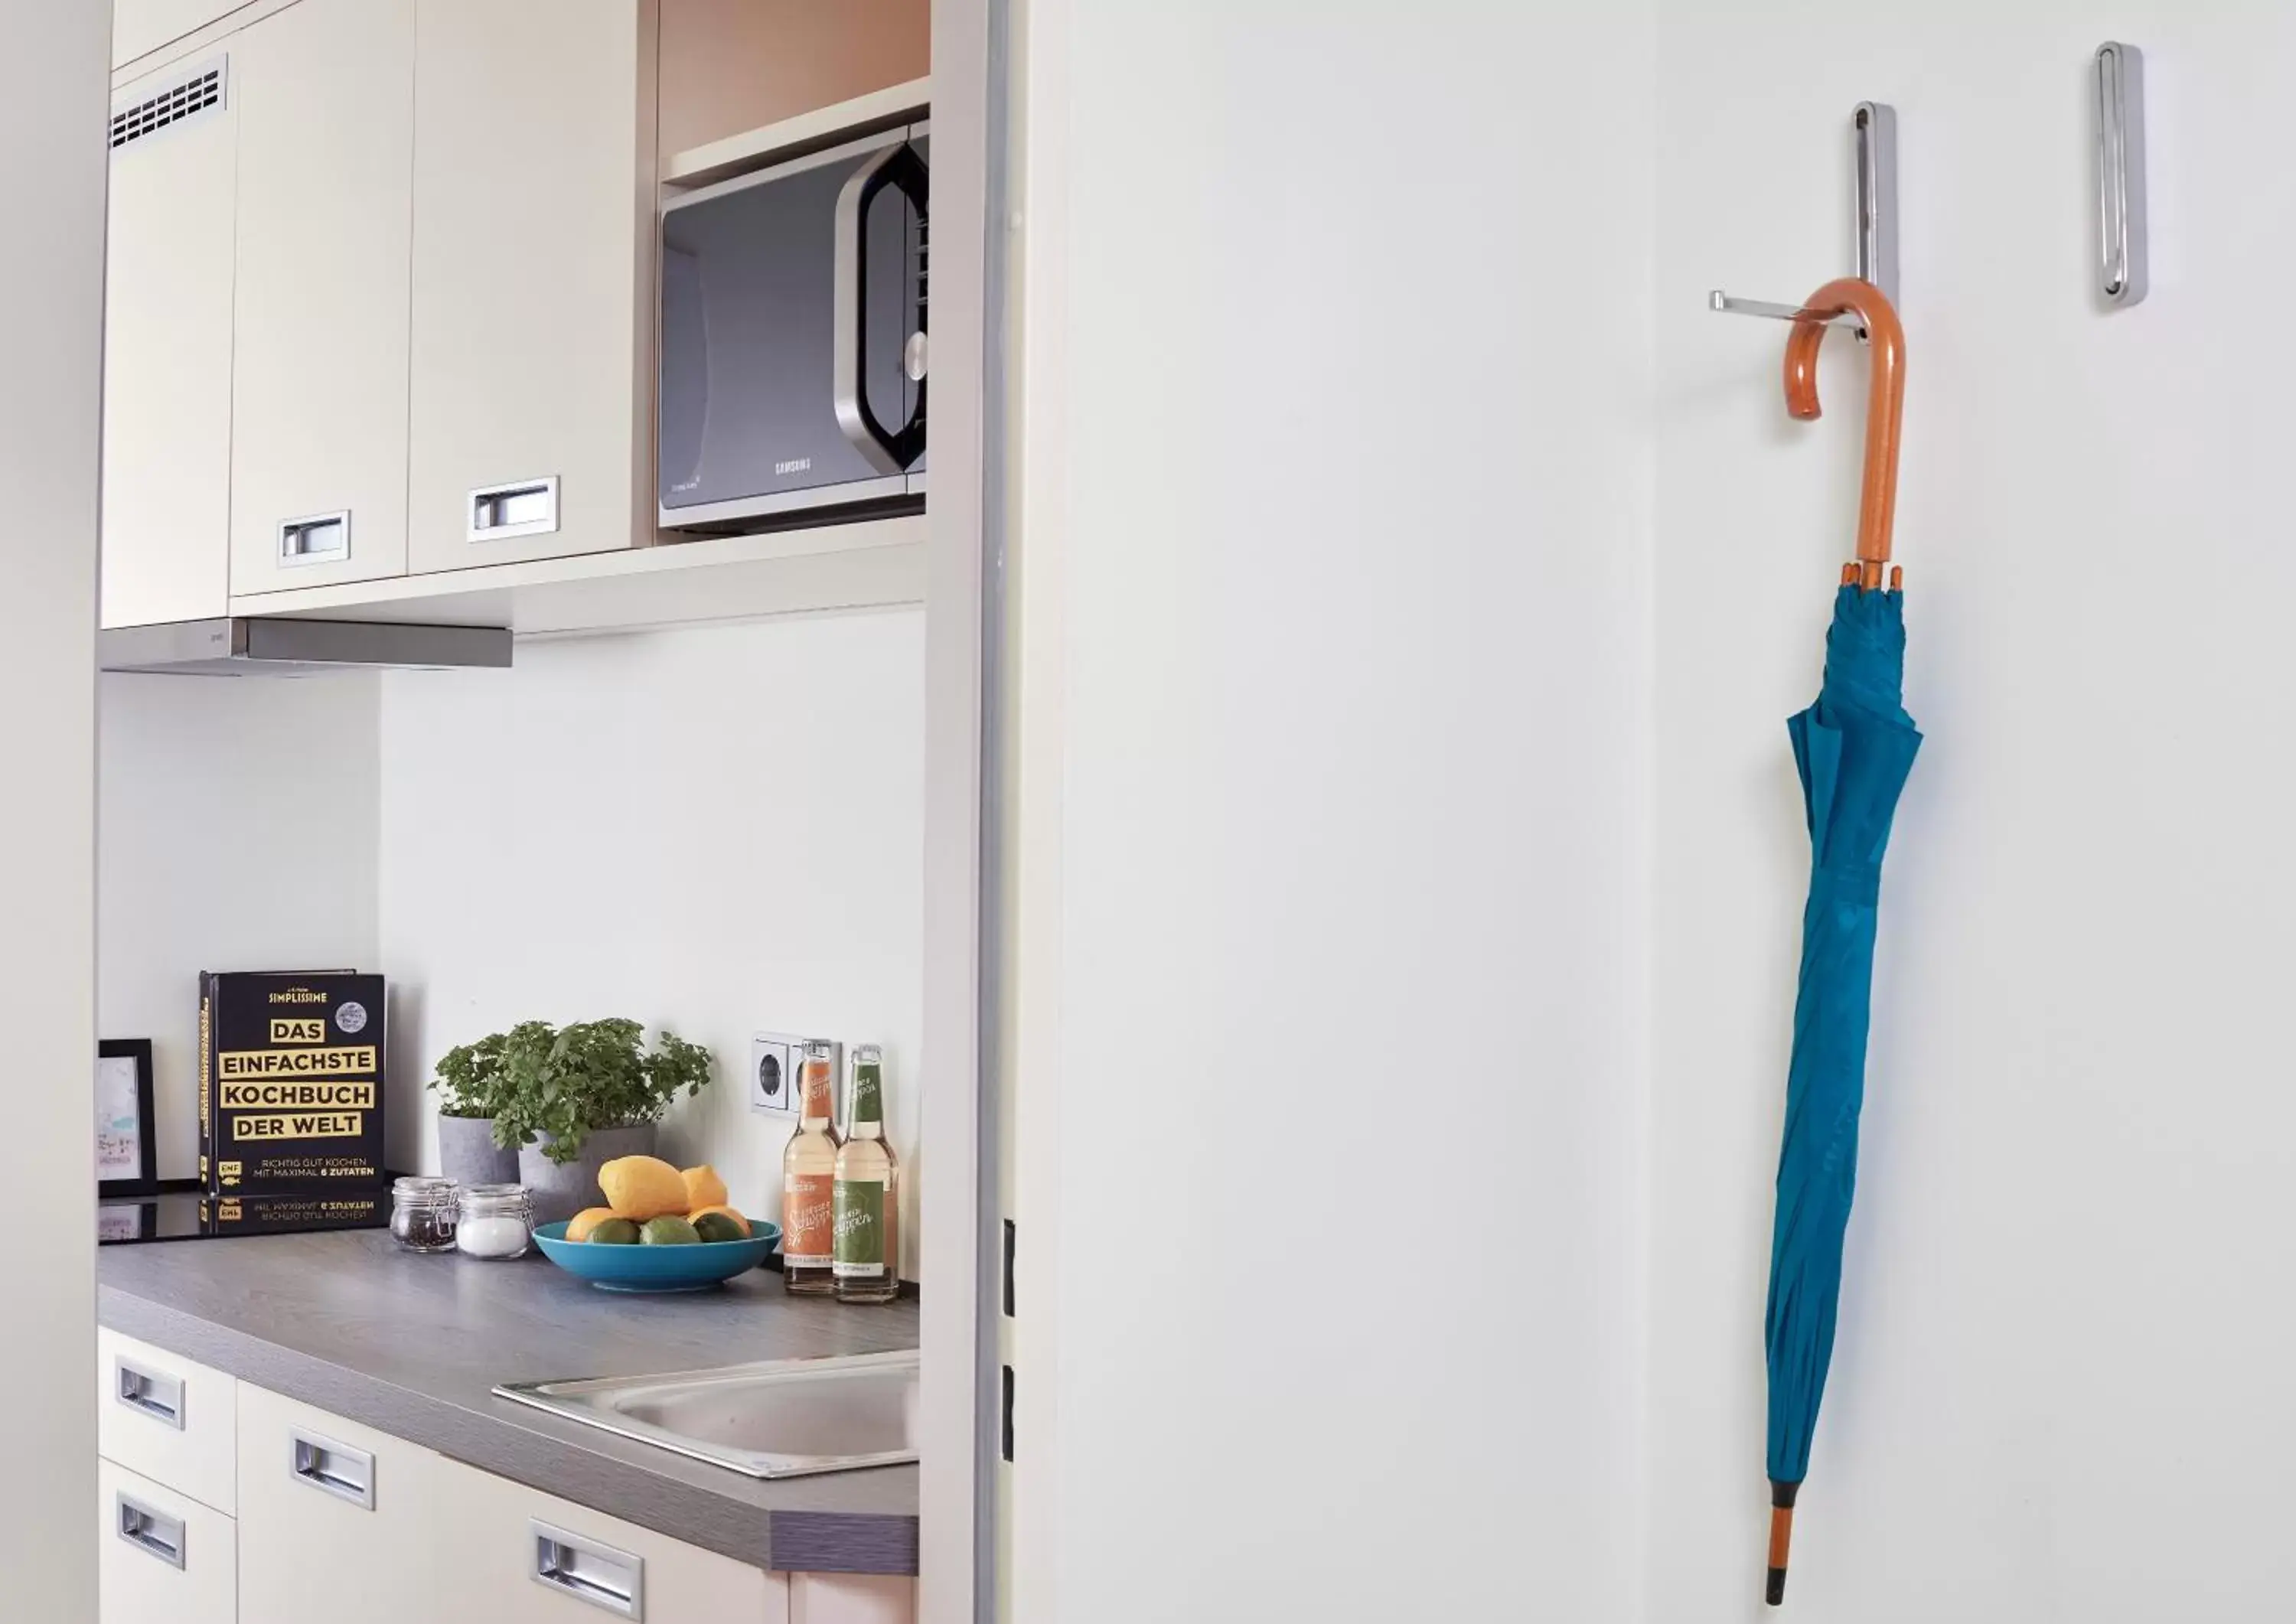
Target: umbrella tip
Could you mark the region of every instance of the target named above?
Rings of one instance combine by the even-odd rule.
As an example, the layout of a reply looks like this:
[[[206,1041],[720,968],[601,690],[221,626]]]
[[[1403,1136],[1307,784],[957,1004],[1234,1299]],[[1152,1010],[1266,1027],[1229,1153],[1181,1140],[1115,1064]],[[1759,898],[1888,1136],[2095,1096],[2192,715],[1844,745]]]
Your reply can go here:
[[[1773,1506],[1766,1579],[1766,1603],[1775,1607],[1783,1603],[1788,1563],[1794,1504],[1800,1483],[1771,1480]]]

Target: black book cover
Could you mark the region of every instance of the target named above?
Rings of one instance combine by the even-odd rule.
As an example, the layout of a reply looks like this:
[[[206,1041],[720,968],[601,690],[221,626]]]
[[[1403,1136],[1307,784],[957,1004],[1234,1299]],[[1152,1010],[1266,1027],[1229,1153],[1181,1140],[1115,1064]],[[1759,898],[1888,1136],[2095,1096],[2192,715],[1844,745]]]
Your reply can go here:
[[[203,972],[201,978],[199,1099],[201,1189],[211,1195],[241,1197],[338,1192],[347,1197],[378,1193],[386,1187],[381,1091],[384,1070],[384,978],[345,972]]]

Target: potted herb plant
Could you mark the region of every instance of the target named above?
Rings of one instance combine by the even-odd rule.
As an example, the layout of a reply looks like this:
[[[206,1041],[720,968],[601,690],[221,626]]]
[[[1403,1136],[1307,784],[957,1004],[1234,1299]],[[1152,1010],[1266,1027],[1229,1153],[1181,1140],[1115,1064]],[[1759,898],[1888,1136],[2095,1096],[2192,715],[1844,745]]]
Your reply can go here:
[[[658,1122],[676,1096],[696,1095],[712,1078],[712,1058],[705,1046],[685,1042],[664,1029],[649,1050],[640,1022],[611,1018],[554,1029],[544,1022],[524,1022],[502,1036],[500,1092],[493,1100],[496,1144],[518,1149],[518,1180],[533,1191],[537,1220],[545,1223],[567,1218],[600,1200],[596,1172],[608,1160],[654,1152]]]
[[[442,1174],[466,1187],[479,1184],[516,1182],[519,1177],[517,1141],[496,1138],[496,1120],[501,1102],[512,1088],[514,1073],[531,1070],[546,1053],[555,1032],[545,1022],[529,1022],[450,1050],[439,1062],[427,1087],[439,1095],[439,1140]]]

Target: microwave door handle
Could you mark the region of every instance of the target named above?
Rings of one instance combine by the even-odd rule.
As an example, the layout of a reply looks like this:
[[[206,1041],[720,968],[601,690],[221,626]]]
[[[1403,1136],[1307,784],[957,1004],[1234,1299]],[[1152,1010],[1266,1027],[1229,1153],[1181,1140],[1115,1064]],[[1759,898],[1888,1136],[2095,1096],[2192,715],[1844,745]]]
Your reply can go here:
[[[869,403],[865,382],[870,364],[865,325],[868,292],[866,223],[871,202],[889,185],[900,190],[922,220],[927,218],[929,173],[914,149],[905,142],[889,147],[850,176],[840,192],[836,208],[833,325],[833,403],[840,430],[877,471],[888,474],[901,474],[922,451],[924,436],[924,384],[920,379],[914,408],[899,430],[888,430]],[[923,310],[918,308],[918,329],[923,329]]]

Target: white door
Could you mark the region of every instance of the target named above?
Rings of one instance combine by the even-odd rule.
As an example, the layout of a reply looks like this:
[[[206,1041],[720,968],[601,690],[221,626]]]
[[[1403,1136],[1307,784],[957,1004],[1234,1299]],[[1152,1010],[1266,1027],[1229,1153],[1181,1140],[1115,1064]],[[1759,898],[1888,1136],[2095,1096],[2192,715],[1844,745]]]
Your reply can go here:
[[[11,1620],[86,1620],[96,1613],[95,1425],[86,1382],[94,1354],[94,1261],[87,1146],[94,1117],[94,652],[105,151],[96,136],[109,105],[106,5],[41,4],[8,8],[12,84],[0,101],[0,205],[8,222],[8,249],[0,254],[0,555],[9,633],[0,640],[0,741],[4,741],[7,792],[0,800],[0,1026],[10,1037],[0,1177],[12,1211],[48,1215],[47,1232],[10,1270],[0,1354],[0,1615]]]
[[[218,50],[137,81],[114,98],[105,292],[102,615],[107,627],[222,615],[228,593],[236,123],[229,52]]]
[[[430,1472],[439,1462],[428,1450],[253,1386],[242,1385],[238,1415],[239,1624],[300,1624],[320,1618],[331,1624],[399,1624],[434,1616],[444,1601],[432,1579]]]
[[[414,0],[302,0],[232,37],[239,141],[232,449],[231,589],[235,595],[402,574],[406,566],[409,242]]]
[[[655,5],[645,0],[417,0],[409,569],[417,573],[625,547],[652,536],[652,383]]]

